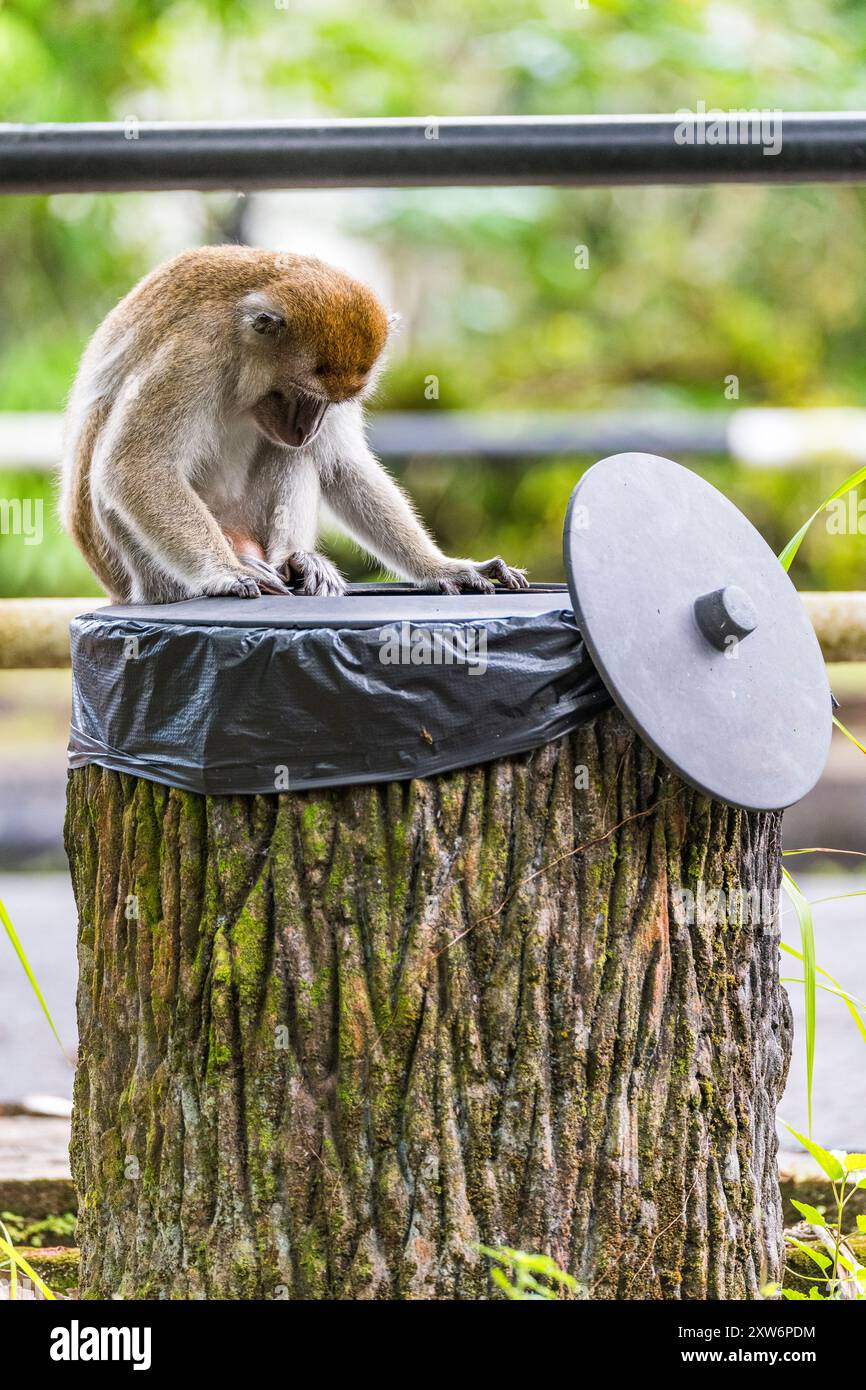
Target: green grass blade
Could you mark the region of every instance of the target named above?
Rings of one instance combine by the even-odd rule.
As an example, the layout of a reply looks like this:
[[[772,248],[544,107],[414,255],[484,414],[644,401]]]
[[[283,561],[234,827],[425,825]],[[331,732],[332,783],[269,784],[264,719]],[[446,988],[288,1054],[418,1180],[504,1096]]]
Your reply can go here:
[[[814,930],[811,906],[788,871],[782,867],[782,884],[797,914],[800,928],[804,974],[806,1076],[807,1094],[807,1117],[809,1136],[812,1132],[813,1082],[816,1023],[816,972]]]
[[[866,1043],[866,1028],[856,1006],[858,1002],[862,1005],[862,1001],[855,1001],[841,989],[818,983],[816,988],[843,1000],[851,1013],[862,1040]],[[780,983],[786,983],[804,984],[804,980],[798,977],[780,977]]]
[[[24,971],[55,1037],[59,1047],[63,1052],[63,1047],[55,1025],[40,988],[4,904],[0,898],[0,921],[4,927]]]
[[[17,1289],[17,1264],[15,1258],[11,1258],[4,1262],[4,1268],[7,1263],[9,1267],[10,1289],[10,1301],[17,1301],[18,1296]],[[3,1222],[0,1220],[0,1233],[2,1236],[11,1247],[11,1239],[8,1230]]]
[[[831,718],[833,723],[862,753],[866,754],[866,748],[842,723],[835,715]]]
[[[857,487],[866,479],[866,466],[863,466],[847,477],[834,491],[830,493],[788,542],[778,556],[780,562],[785,570],[788,571],[805,537],[814,521],[829,504]]]
[[[862,1039],[866,1044],[866,1022],[859,1010],[866,1010],[866,1002],[851,994],[828,972],[816,964],[816,972],[831,982],[829,987],[817,983],[817,987],[825,990],[842,998],[853,1018]],[[780,949],[786,952],[802,962],[803,958],[802,954],[785,943],[780,942]],[[798,980],[790,982],[806,983]]]
[[[866,895],[866,889],[862,890],[853,890],[846,893],[831,895],[822,898],[812,899],[812,906],[834,902]]]
[[[808,854],[819,853],[827,853],[837,855],[848,855],[858,857],[866,857],[866,851],[855,851],[848,849],[842,849],[831,847],[805,847],[805,848],[782,850],[782,857],[791,857]]]
[[[492,1280],[497,1286],[508,1298],[513,1299],[517,1297],[516,1291],[513,1288],[502,1269],[498,1266],[494,1266],[491,1270],[491,1276]]]
[[[530,1274],[523,1274],[522,1289],[535,1294],[539,1299],[550,1300],[555,1300],[557,1296],[555,1290],[541,1284]]]
[[[861,1008],[866,1009],[866,1001],[854,995],[849,991],[834,977],[828,971],[816,964],[815,968],[817,974],[822,976],[834,986],[841,996],[851,1000]],[[784,942],[780,942],[780,950],[803,962],[803,956],[795,948]]]
[[[784,569],[788,571],[805,537],[813,522],[820,513],[821,508],[818,508],[787,543],[779,554],[778,558]]]
[[[862,1001],[856,1000],[839,987],[838,994],[842,998],[851,1015],[863,1042],[866,1043],[866,1023],[857,1006],[865,1007]],[[819,986],[820,988],[825,989],[829,992],[834,992],[829,986]]]
[[[0,1249],[10,1257],[12,1264],[22,1271],[26,1276],[30,1278],[46,1299],[56,1302],[55,1295],[36,1272],[10,1242],[0,1236]]]

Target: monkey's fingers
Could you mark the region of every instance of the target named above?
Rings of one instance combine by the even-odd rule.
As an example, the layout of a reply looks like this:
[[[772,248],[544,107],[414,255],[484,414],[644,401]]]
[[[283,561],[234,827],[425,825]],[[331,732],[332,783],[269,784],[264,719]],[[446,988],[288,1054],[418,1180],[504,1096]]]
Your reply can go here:
[[[293,592],[298,595],[333,597],[345,594],[346,584],[341,574],[326,558],[314,552],[297,551],[289,555],[280,568],[280,572],[293,584]]]
[[[459,593],[474,593],[489,594],[495,592],[495,585],[478,571],[471,571],[459,580]]]
[[[262,593],[286,596],[291,596],[291,590],[283,580],[275,568],[254,556],[245,553],[238,556],[247,569],[253,572],[257,585]]]
[[[257,598],[261,596],[261,591],[256,581],[251,576],[240,574],[236,578],[228,591],[229,596],[247,599]]]
[[[459,595],[462,590],[461,584],[458,580],[446,577],[442,577],[418,586],[423,591],[453,596]]]
[[[479,573],[493,580],[508,589],[515,590],[528,589],[529,582],[523,569],[508,566],[501,557],[497,556],[490,560],[479,563],[476,567]]]
[[[423,592],[453,596],[468,592],[489,593],[494,592],[494,585],[473,568],[467,567],[433,576],[417,586]]]
[[[472,592],[488,594],[495,592],[495,582],[510,590],[523,590],[529,587],[525,572],[507,565],[499,556],[484,562],[456,562],[443,573],[436,575],[423,587],[438,593],[453,594]]]

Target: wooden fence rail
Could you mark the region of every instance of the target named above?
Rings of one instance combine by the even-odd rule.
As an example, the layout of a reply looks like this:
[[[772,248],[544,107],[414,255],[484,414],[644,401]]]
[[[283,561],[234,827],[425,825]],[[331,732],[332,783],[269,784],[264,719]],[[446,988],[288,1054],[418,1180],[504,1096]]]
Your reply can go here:
[[[0,669],[41,669],[67,667],[70,661],[68,627],[73,617],[100,605],[101,600],[92,598],[32,598],[0,601]],[[810,592],[802,597],[828,662],[866,661],[866,592]]]

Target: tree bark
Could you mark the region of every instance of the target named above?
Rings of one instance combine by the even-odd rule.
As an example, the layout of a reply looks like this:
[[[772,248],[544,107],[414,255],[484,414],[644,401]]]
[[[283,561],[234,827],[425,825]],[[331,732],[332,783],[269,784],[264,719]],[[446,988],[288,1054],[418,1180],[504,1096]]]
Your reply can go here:
[[[66,835],[79,913],[79,1058],[71,1151],[79,1199],[83,1292],[92,1297],[485,1298],[493,1291],[479,1243],[549,1253],[590,1298],[750,1298],[781,1272],[782,1232],[774,1121],[790,1054],[790,1014],[778,977],[779,815],[740,813],[685,788],[612,710],[571,736],[528,754],[428,780],[274,796],[202,798],[92,766],[70,774]],[[763,892],[762,912],[713,910],[717,890]],[[680,898],[681,887],[696,895],[695,915]]]

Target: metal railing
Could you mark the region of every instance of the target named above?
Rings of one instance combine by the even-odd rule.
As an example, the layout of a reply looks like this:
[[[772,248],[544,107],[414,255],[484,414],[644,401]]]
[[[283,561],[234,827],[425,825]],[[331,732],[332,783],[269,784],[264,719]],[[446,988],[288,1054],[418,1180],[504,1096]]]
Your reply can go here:
[[[494,185],[601,186],[623,184],[685,184],[715,182],[780,183],[866,180],[866,112],[791,113],[754,111],[730,113],[499,118],[408,118],[357,120],[303,120],[251,123],[149,123],[131,116],[121,123],[87,124],[0,125],[0,193],[17,194],[174,189],[242,189]]]
[[[866,113],[752,112],[639,116],[580,116],[477,119],[427,118],[202,124],[145,123],[132,116],[114,124],[0,125],[0,195],[111,191],[511,185],[588,186],[652,184],[866,182]],[[91,599],[30,599],[0,603],[0,667],[56,666],[68,664],[68,621],[95,605]],[[496,436],[454,418],[438,438],[438,452],[529,453],[659,447],[647,424],[639,438],[620,432],[620,422],[595,434],[581,434],[575,423],[554,426],[542,450],[539,439],[497,421]],[[866,594],[806,594],[804,600],[828,660],[866,659]],[[415,452],[404,416],[382,421],[382,452]],[[723,442],[718,419],[705,422],[707,452]]]
[[[633,451],[707,458],[731,458],[745,466],[802,467],[830,457],[866,464],[866,408],[740,408],[725,410],[548,411],[544,412],[443,410],[433,403],[423,410],[372,412],[368,421],[372,448],[380,456],[397,460],[410,457],[477,457],[516,462],[531,458],[583,455],[596,459],[612,453]],[[62,451],[62,415],[54,412],[0,412],[0,468],[46,470],[56,467]]]

